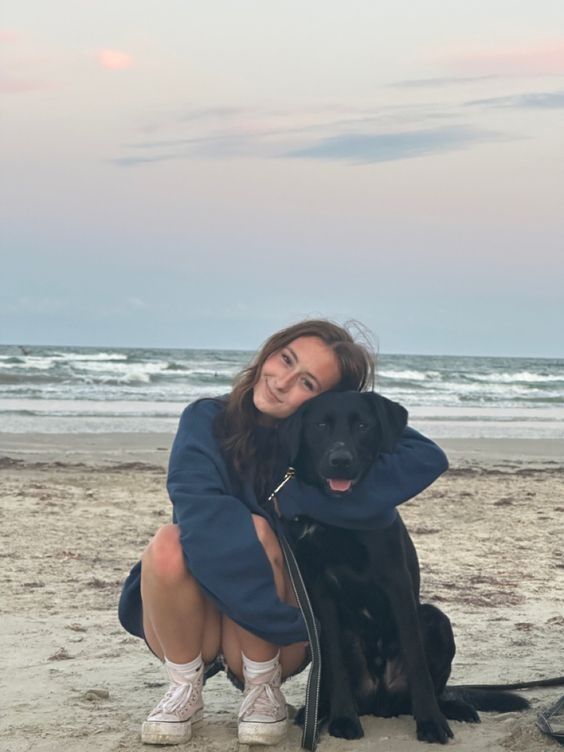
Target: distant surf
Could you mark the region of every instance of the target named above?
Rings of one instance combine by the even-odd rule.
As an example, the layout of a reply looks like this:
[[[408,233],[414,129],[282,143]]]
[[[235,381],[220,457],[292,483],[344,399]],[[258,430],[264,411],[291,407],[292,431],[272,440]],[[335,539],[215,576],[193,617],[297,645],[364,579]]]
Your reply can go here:
[[[174,432],[183,406],[200,397],[224,394],[230,390],[234,376],[251,361],[253,353],[245,351],[123,348],[37,347],[0,346],[0,431],[58,433],[91,432]],[[451,356],[396,355],[383,354],[378,359],[378,391],[408,407],[411,425],[434,437],[537,438],[564,438],[564,359]]]

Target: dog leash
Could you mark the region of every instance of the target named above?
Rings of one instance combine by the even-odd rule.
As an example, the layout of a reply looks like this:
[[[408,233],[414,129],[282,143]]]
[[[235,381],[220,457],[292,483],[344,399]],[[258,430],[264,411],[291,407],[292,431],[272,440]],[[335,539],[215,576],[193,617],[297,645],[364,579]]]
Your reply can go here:
[[[271,504],[274,511],[273,518],[276,533],[280,541],[291,582],[297,601],[306,624],[312,659],[311,667],[307,683],[305,702],[305,714],[301,748],[314,752],[318,739],[318,717],[321,669],[321,656],[318,631],[313,611],[301,573],[293,552],[288,542],[283,529],[277,495],[287,482],[295,476],[295,468],[289,467],[283,479],[270,495],[267,500],[267,504]]]

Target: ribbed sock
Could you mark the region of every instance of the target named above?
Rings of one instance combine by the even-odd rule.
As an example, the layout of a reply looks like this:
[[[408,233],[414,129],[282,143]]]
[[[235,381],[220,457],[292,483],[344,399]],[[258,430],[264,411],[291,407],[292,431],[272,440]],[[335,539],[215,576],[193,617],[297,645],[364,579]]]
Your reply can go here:
[[[171,679],[178,682],[187,684],[193,682],[197,675],[203,668],[203,661],[200,653],[193,661],[186,663],[179,664],[171,661],[165,656],[165,666]]]
[[[272,671],[278,666],[280,653],[278,652],[273,659],[267,661],[261,662],[250,660],[243,652],[242,655],[244,675],[251,679],[255,678],[265,673]]]

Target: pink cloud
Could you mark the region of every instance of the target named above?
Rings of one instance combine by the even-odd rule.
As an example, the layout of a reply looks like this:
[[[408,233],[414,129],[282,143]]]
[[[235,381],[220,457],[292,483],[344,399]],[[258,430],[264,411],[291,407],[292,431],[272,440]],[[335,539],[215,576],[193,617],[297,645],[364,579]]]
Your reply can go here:
[[[508,47],[460,47],[455,51],[446,51],[439,56],[440,61],[447,64],[450,68],[460,74],[473,74],[522,75],[555,75],[564,74],[564,39],[542,43]]]
[[[97,54],[97,59],[101,66],[107,69],[114,70],[126,69],[133,65],[133,60],[131,56],[124,52],[119,50],[105,48],[100,50]]]
[[[37,80],[18,80],[14,79],[0,78],[0,94],[14,94],[25,93],[35,91],[40,91],[51,88],[51,84]]]
[[[0,29],[0,43],[15,43],[20,39],[20,35],[16,32],[11,30],[5,29]]]

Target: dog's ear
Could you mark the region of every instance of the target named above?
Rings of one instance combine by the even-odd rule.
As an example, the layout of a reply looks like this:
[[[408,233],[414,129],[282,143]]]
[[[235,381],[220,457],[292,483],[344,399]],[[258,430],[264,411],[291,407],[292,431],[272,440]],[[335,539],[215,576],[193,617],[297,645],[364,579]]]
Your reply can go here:
[[[302,406],[292,415],[281,422],[278,428],[278,443],[280,450],[288,459],[290,465],[294,464],[299,453],[303,423],[304,407]]]
[[[408,411],[400,404],[390,400],[375,392],[367,392],[362,395],[369,402],[379,421],[382,433],[382,440],[381,451],[387,452],[392,451],[407,424],[408,416]]]

